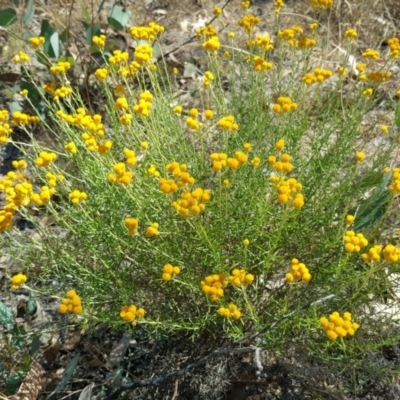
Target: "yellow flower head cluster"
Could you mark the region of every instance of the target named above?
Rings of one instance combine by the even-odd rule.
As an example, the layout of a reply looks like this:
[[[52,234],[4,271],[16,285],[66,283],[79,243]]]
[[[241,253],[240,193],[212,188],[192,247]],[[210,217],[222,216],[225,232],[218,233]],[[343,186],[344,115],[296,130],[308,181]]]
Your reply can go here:
[[[212,52],[216,52],[219,50],[220,46],[220,42],[218,36],[213,36],[202,44],[202,47],[207,51]]]
[[[248,0],[246,1],[242,1],[241,5],[244,10],[247,10],[250,6],[250,1]]]
[[[157,177],[161,176],[160,175],[160,173],[157,169],[156,166],[152,164],[146,171],[146,174],[150,176]]]
[[[400,248],[399,246],[395,246],[391,244],[387,244],[383,250],[384,259],[389,262],[392,263],[394,263],[400,261]]]
[[[199,39],[206,38],[210,39],[208,38],[216,37],[218,34],[217,30],[211,25],[207,25],[207,26],[200,27],[200,28],[196,30],[196,34]]]
[[[226,167],[230,168],[235,170],[243,166],[248,160],[248,155],[241,151],[236,151],[234,157],[230,157],[225,153],[213,153],[209,156],[212,162],[212,167],[214,171],[219,171]]]
[[[71,64],[68,62],[60,61],[56,64],[58,65],[52,66],[50,68],[50,72],[55,75],[60,75],[64,74],[71,68]]]
[[[149,116],[151,107],[152,107],[153,95],[147,90],[146,90],[139,95],[139,102],[132,107],[135,113],[139,114],[145,117]]]
[[[228,282],[224,273],[219,274],[215,274],[207,276],[202,282],[201,280],[201,286],[203,293],[210,297],[211,301],[216,301],[224,295],[224,291],[223,289],[227,286]]]
[[[174,180],[175,180],[178,187],[185,187],[193,185],[196,181],[194,177],[190,175],[186,164],[180,164],[175,161],[166,165],[166,170],[172,175]],[[164,193],[171,193],[177,190],[169,191],[165,192],[162,188],[163,183],[160,179],[160,186]]]
[[[151,63],[153,54],[153,48],[147,44],[141,44],[135,47],[134,56],[134,60],[141,65],[147,65]]]
[[[312,5],[316,7],[323,8],[331,8],[333,5],[334,0],[310,0]]]
[[[146,238],[150,238],[155,236],[159,236],[160,234],[159,229],[158,231],[159,225],[157,222],[153,222],[146,230],[145,235]]]
[[[345,251],[349,253],[356,253],[360,251],[360,250],[368,245],[368,241],[362,233],[357,234],[353,231],[346,231],[344,238],[343,236]]]
[[[273,167],[275,171],[279,172],[288,173],[292,171],[293,167],[293,166],[290,161],[291,160],[291,156],[289,154],[285,153],[281,155],[279,159],[278,160],[276,156],[272,155],[268,157],[268,163]]]
[[[298,40],[295,42],[293,47],[296,47],[300,49],[306,49],[315,47],[317,44],[317,42],[315,38],[311,38],[304,35],[301,35]]]
[[[389,186],[389,190],[393,193],[400,193],[400,168],[393,168],[393,172],[391,184]]]
[[[302,77],[302,81],[309,86],[315,83],[321,83],[333,76],[333,72],[330,70],[320,68],[316,68],[311,72],[306,74]]]
[[[297,46],[297,38],[303,33],[303,29],[299,26],[295,25],[290,28],[278,31],[278,38],[287,42],[290,46],[295,47]]]
[[[106,80],[107,76],[109,75],[110,71],[108,68],[98,68],[95,72],[94,74],[96,78],[100,81],[102,81]]]
[[[218,314],[223,317],[225,318],[229,318],[240,319],[242,315],[241,311],[238,308],[234,303],[230,303],[227,308],[224,307],[220,307],[218,310]]]
[[[106,37],[106,35],[102,34],[98,36],[93,36],[92,41],[92,43],[98,47],[98,48],[103,49],[104,49],[105,45]]]
[[[92,115],[88,113],[82,108],[78,108],[75,115],[71,115],[66,113],[61,110],[57,111],[57,116],[69,124],[80,128],[88,131],[93,134],[96,134],[96,136],[103,137],[105,134],[105,129],[102,119],[101,115],[97,114]]]
[[[134,305],[131,305],[127,306],[123,306],[120,312],[120,316],[123,320],[132,324],[132,326],[136,326],[137,324],[136,319],[142,319],[145,315],[145,310],[142,308],[138,308]]]
[[[173,266],[170,264],[165,264],[163,268],[162,280],[167,281],[169,281],[175,277],[175,276],[180,274],[181,270],[179,266]]]
[[[108,177],[108,182],[121,184],[127,186],[130,184],[133,177],[133,173],[132,172],[127,170],[125,163],[120,162],[114,165],[113,168],[114,173],[109,174]]]
[[[203,87],[205,88],[209,87],[211,83],[215,78],[214,74],[210,71],[206,71],[204,74],[204,78]]]
[[[293,102],[291,98],[289,97],[285,97],[281,96],[279,97],[278,97],[277,101],[272,107],[273,112],[277,114],[286,113],[292,112],[296,110],[298,106],[297,103]]]
[[[29,41],[31,45],[34,50],[38,49],[39,47],[45,43],[45,38],[42,36],[38,36],[40,37],[31,37],[29,40]]]
[[[254,28],[260,21],[260,17],[256,16],[252,14],[248,14],[248,15],[243,16],[239,22],[238,23],[240,27],[244,28],[247,32],[249,34],[251,34],[252,33]]]
[[[77,154],[77,148],[75,143],[74,142],[70,142],[68,143],[67,143],[64,147],[67,152],[71,154]]]
[[[77,294],[75,290],[69,290],[66,294],[66,298],[62,299],[60,304],[58,308],[59,313],[64,314],[68,313],[81,314],[83,310],[82,308],[81,299],[79,295]]]
[[[39,153],[39,157],[36,160],[36,165],[40,167],[46,167],[53,163],[58,155],[54,154],[56,153],[43,151]]]
[[[377,60],[379,58],[380,54],[381,53],[377,50],[371,49],[367,49],[362,53],[362,57],[365,58],[371,59],[373,60]]]
[[[301,280],[308,283],[312,278],[312,277],[307,267],[304,263],[300,263],[298,259],[294,258],[291,261],[290,272],[285,275],[285,277],[286,281],[290,283],[295,281],[299,281]]]
[[[30,57],[25,52],[21,51],[19,51],[19,53],[12,58],[12,61],[15,63],[21,63],[28,62],[30,61]]]
[[[57,181],[61,181],[64,179],[64,175],[60,174],[54,174],[51,172],[47,172],[46,174],[46,178],[48,181],[49,186],[54,187],[56,186],[57,182]]]
[[[246,286],[250,284],[254,281],[254,275],[248,273],[243,269],[236,269],[236,268],[231,272],[231,276],[229,278],[229,282],[234,286]]]
[[[363,253],[361,256],[363,261],[368,262],[368,261],[372,261],[375,262],[380,261],[380,254],[382,251],[382,246],[380,245],[374,245],[373,247],[369,249],[367,253]]]
[[[129,57],[129,53],[124,51],[124,52],[120,50],[114,50],[113,53],[113,55],[109,57],[109,63],[113,65],[119,65],[124,64],[128,61]]]
[[[177,200],[171,203],[171,205],[181,216],[185,218],[189,216],[190,214],[197,215],[204,211],[206,203],[210,201],[211,197],[211,192],[207,189],[197,188],[191,192],[187,191],[181,194],[181,197]]]
[[[262,71],[266,71],[270,70],[273,66],[273,65],[271,62],[267,61],[262,57],[258,56],[254,56],[253,59],[253,66],[254,70],[259,72]]]
[[[224,117],[223,117],[219,120],[217,124],[221,129],[233,132],[237,131],[239,127],[235,120],[234,116],[233,115],[229,115]]]
[[[130,28],[129,31],[133,39],[138,40],[145,40],[150,42],[154,42],[157,38],[158,35],[164,32],[164,27],[154,22],[150,22],[147,26],[135,26]]]
[[[345,311],[342,318],[338,312],[334,312],[330,314],[328,318],[322,316],[319,321],[321,326],[326,333],[327,337],[331,340],[335,340],[339,337],[353,336],[358,329],[360,324],[351,321],[352,317],[351,313]]]
[[[355,158],[358,163],[359,162],[363,161],[365,157],[365,153],[361,151],[357,152],[356,151]]]
[[[264,51],[269,51],[273,49],[274,47],[272,43],[271,44],[271,40],[270,36],[266,35],[257,35],[255,39],[253,40],[247,40],[245,45],[249,48],[259,48],[263,50]]]
[[[9,118],[9,114],[7,110],[0,109],[0,145],[6,144],[8,142],[10,134],[12,133],[12,129],[8,123]]]
[[[222,8],[218,6],[215,6],[212,11],[212,13],[216,16],[218,16],[222,14]]]
[[[13,276],[11,279],[11,289],[13,290],[17,290],[20,286],[24,285],[27,280],[27,276],[21,273],[17,273],[19,274]]]
[[[139,222],[136,218],[128,217],[123,221],[128,229],[129,234],[132,235],[136,234],[137,232]]]
[[[55,194],[55,190],[53,187],[43,186],[42,185],[40,193],[32,193],[30,196],[30,200],[37,205],[40,206],[46,205],[50,201],[52,196]]]
[[[278,202],[282,204],[287,204],[292,207],[299,209],[304,206],[304,197],[301,193],[297,193],[302,189],[302,184],[294,178],[285,179],[285,177],[271,176],[269,181],[277,188],[278,194]]]
[[[350,225],[354,222],[355,218],[355,216],[354,215],[350,215],[350,214],[346,216],[346,225],[350,226],[348,225]]]
[[[63,86],[62,86],[54,91],[54,96],[53,100],[56,101],[60,100],[58,99],[60,98],[64,98],[72,94],[72,92],[73,92],[71,88]]]
[[[374,82],[379,83],[385,82],[390,78],[391,74],[389,71],[374,71],[367,74],[367,80]]]
[[[38,123],[41,119],[37,116],[31,116],[22,112],[18,111],[15,111],[12,116],[13,117],[11,121],[12,125],[16,125],[14,126],[20,125],[24,126],[29,124]]]
[[[353,29],[349,29],[345,31],[344,36],[346,39],[350,40],[354,40],[356,39],[358,35],[356,31]]]
[[[389,39],[388,40],[388,45],[390,49],[390,57],[394,59],[398,59],[400,55],[400,41],[398,38],[394,37]]]
[[[75,205],[79,204],[80,203],[85,200],[86,200],[87,196],[87,193],[79,191],[80,190],[74,190],[69,194],[69,198],[71,202]]]

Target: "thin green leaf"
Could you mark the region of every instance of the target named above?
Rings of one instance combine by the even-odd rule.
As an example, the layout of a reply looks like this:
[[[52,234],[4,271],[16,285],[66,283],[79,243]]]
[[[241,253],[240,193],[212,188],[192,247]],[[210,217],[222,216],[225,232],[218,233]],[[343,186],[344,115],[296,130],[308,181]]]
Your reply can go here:
[[[13,315],[11,309],[2,302],[0,302],[0,324],[6,327],[6,328],[13,325],[14,324],[14,320]]]
[[[26,25],[30,24],[32,21],[34,17],[35,5],[35,0],[29,0],[28,3],[28,5],[24,14],[23,19],[23,23]]]
[[[82,9],[82,13],[84,18],[86,22],[90,23],[91,22],[91,18],[89,13],[87,9],[88,8],[83,7]]]
[[[51,35],[50,40],[51,46],[53,50],[55,58],[59,58],[60,54],[60,47],[59,34],[56,32],[55,32]]]
[[[7,8],[9,9],[4,9],[0,10],[0,26],[9,26],[15,23],[17,19],[16,18],[17,14],[15,10],[11,8]]]
[[[395,124],[398,129],[400,129],[400,102],[399,100],[396,106],[395,113]]]
[[[386,214],[390,201],[392,195],[388,189],[388,185],[392,176],[392,172],[385,174],[380,184],[375,188],[370,197],[362,201],[357,211],[356,218],[354,224],[354,230],[361,231],[379,222],[383,217]]]
[[[61,382],[60,383],[52,393],[49,397],[49,398],[54,394],[61,391],[67,384],[72,376],[75,369],[77,365],[80,355],[78,352],[71,360],[68,364],[64,371]]]

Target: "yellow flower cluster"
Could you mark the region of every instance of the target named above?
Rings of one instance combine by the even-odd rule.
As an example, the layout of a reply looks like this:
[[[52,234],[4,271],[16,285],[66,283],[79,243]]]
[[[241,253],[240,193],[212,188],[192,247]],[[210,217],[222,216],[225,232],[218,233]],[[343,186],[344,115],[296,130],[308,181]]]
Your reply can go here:
[[[39,153],[39,157],[36,160],[36,165],[40,167],[46,167],[53,163],[58,155],[54,154],[56,153],[43,151]]]
[[[277,98],[277,103],[273,104],[272,109],[276,114],[287,113],[292,112],[296,110],[298,106],[297,103],[293,102],[291,98],[289,97],[285,97],[281,96]]]
[[[359,323],[351,322],[352,316],[350,312],[344,312],[343,317],[340,316],[339,312],[332,312],[328,318],[322,316],[319,321],[321,326],[326,333],[327,337],[331,340],[335,340],[339,337],[353,336],[359,327]]]
[[[394,59],[398,59],[400,55],[400,41],[398,38],[394,37],[389,39],[388,40],[388,45],[390,49],[390,57]]]
[[[259,56],[254,56],[253,59],[253,66],[254,70],[259,72],[262,71],[266,71],[270,70],[273,66],[273,65],[271,62],[267,61],[263,58]]]
[[[47,186],[42,186],[41,189],[40,193],[32,193],[30,196],[30,200],[37,205],[40,206],[46,205],[51,199],[51,197],[55,194],[56,190],[52,187],[51,188]]]
[[[379,58],[380,54],[381,53],[377,50],[371,49],[367,49],[362,53],[362,57],[364,58],[368,58],[373,60],[377,60]]]
[[[147,65],[151,63],[153,54],[153,48],[147,44],[141,44],[135,47],[134,56],[134,60],[141,65]]]
[[[160,172],[157,170],[156,166],[152,164],[146,171],[146,174],[151,176],[158,177],[160,176]]]
[[[389,190],[393,193],[400,193],[400,168],[393,168],[393,172],[391,184],[389,186]]]
[[[219,120],[217,124],[221,129],[234,132],[238,130],[239,127],[235,120],[234,116],[233,115],[229,115],[224,117],[223,117]]]
[[[110,71],[108,68],[98,68],[95,72],[94,74],[96,78],[100,81],[102,81],[106,80],[107,76],[109,75]]]
[[[174,180],[175,180],[178,187],[185,187],[193,185],[196,181],[194,177],[190,175],[186,164],[180,164],[175,161],[166,165],[166,170],[172,175]],[[164,193],[171,193],[177,190],[168,190],[165,192],[161,186],[166,182],[159,179],[160,187]]]
[[[236,151],[234,157],[230,157],[225,153],[213,153],[209,156],[212,162],[212,169],[215,171],[221,171],[224,167],[228,167],[232,169],[237,169],[243,166],[248,160],[248,155],[241,151]]]
[[[211,25],[207,25],[207,26],[200,27],[200,28],[196,30],[196,34],[199,39],[204,38],[209,38],[216,37],[218,34],[217,30]]]
[[[180,274],[181,270],[179,266],[173,266],[170,264],[165,264],[163,268],[162,280],[167,281],[169,281],[175,277],[175,276]]]
[[[218,36],[213,36],[202,44],[202,47],[207,51],[213,52],[217,52],[219,50],[220,46],[220,42]]]
[[[11,279],[11,290],[15,290],[19,289],[20,286],[24,285],[27,280],[27,276],[21,273],[17,273],[19,274],[13,276]]]
[[[187,191],[182,193],[179,199],[171,203],[171,206],[183,217],[187,218],[190,214],[197,215],[204,211],[206,203],[210,201],[211,197],[211,192],[207,189],[197,188],[191,192]]]
[[[366,76],[367,80],[374,82],[380,83],[385,82],[390,78],[391,74],[389,71],[375,71],[368,73]]]
[[[98,36],[93,36],[92,41],[92,43],[98,47],[98,48],[103,49],[104,49],[105,45],[106,37],[106,35],[102,34]]]
[[[218,6],[215,6],[212,11],[215,16],[218,16],[222,14],[222,8]]]
[[[243,269],[235,269],[231,272],[231,276],[229,278],[229,282],[234,286],[246,286],[250,284],[254,281],[254,275],[248,273]]]
[[[108,182],[121,184],[127,186],[130,184],[133,177],[133,173],[132,172],[127,170],[126,165],[121,162],[114,165],[113,168],[114,173],[109,174],[108,177]]]
[[[310,0],[312,5],[316,7],[323,8],[329,8],[333,6],[333,4],[334,0]]]
[[[375,262],[380,261],[380,254],[382,251],[382,246],[380,245],[376,245],[369,249],[367,253],[363,253],[362,256],[361,254],[362,260],[366,262],[371,261]]]
[[[349,253],[356,253],[360,251],[360,250],[368,245],[368,241],[362,233],[357,234],[353,231],[348,230],[350,231],[346,231],[344,238],[343,236],[345,251]]]
[[[21,63],[28,62],[30,61],[30,57],[25,52],[21,51],[19,51],[19,53],[12,58],[12,61],[15,63]]]
[[[83,310],[80,297],[76,292],[75,290],[69,290],[66,294],[66,298],[62,299],[60,304],[58,308],[59,313],[64,314],[68,313],[81,314]]]
[[[389,262],[394,263],[400,261],[400,248],[399,246],[395,246],[391,244],[387,244],[383,250],[383,255],[385,260]]]
[[[296,47],[300,49],[306,49],[315,47],[317,44],[317,42],[315,38],[311,38],[304,35],[301,35],[298,40],[295,42],[293,47]]]
[[[353,29],[349,29],[345,31],[344,36],[346,39],[350,40],[354,40],[356,39],[358,35],[356,31]]]
[[[244,10],[247,10],[250,6],[250,1],[248,0],[246,1],[242,1],[241,5]]]
[[[357,152],[356,151],[355,158],[358,163],[359,162],[363,161],[365,157],[365,153],[361,151]]]
[[[119,65],[124,64],[128,61],[129,57],[129,53],[124,51],[118,50],[114,50],[113,53],[113,55],[109,57],[108,62],[113,65]]]
[[[139,222],[136,218],[128,217],[124,219],[124,221],[130,235],[133,235],[137,233],[138,226]]]
[[[249,35],[253,32],[254,27],[260,22],[260,17],[256,16],[252,14],[248,14],[248,15],[243,16],[239,22],[238,21],[239,26],[245,29]]]
[[[131,326],[136,326],[137,324],[136,319],[142,319],[145,315],[145,310],[142,308],[138,308],[134,305],[130,305],[128,306],[123,306],[120,312],[120,316],[124,321],[129,322],[133,325]]]
[[[215,274],[207,276],[202,282],[201,280],[201,286],[203,293],[210,297],[211,301],[216,301],[224,295],[224,288],[229,284],[226,278],[226,274],[222,273],[220,274]]]
[[[297,47],[298,43],[298,37],[303,33],[303,29],[299,26],[295,25],[290,28],[278,31],[278,38],[287,42],[292,47]]]
[[[146,117],[150,114],[150,110],[152,106],[153,96],[148,90],[146,90],[139,95],[139,100],[138,104],[133,105],[132,109],[133,108],[134,112],[143,116]]]
[[[55,75],[60,75],[64,74],[71,68],[71,64],[68,62],[60,61],[56,64],[58,65],[52,66],[50,68],[50,72]]]
[[[15,111],[12,115],[13,119],[12,117],[11,123],[16,126],[18,125],[22,125],[24,126],[29,124],[38,123],[41,119],[37,116],[31,116],[22,112],[18,111]]]
[[[312,278],[312,277],[307,267],[304,263],[300,263],[298,259],[294,258],[291,261],[290,272],[285,275],[285,277],[286,281],[290,283],[295,281],[299,281],[301,280],[308,283]]]
[[[154,42],[157,38],[158,35],[164,32],[164,27],[154,22],[150,22],[147,27],[145,26],[136,26],[129,28],[129,32],[133,39],[138,40],[145,40],[150,42]]]
[[[297,193],[302,189],[302,184],[294,178],[285,179],[284,177],[274,176],[270,176],[270,182],[277,188],[278,194],[278,202],[282,204],[287,204],[294,208],[301,209],[304,205],[304,197],[301,193]]]
[[[271,44],[271,40],[270,36],[266,35],[257,35],[255,39],[253,40],[247,40],[245,45],[249,48],[259,48],[265,51],[269,51],[273,49],[274,47],[272,43]]]
[[[0,109],[0,145],[6,144],[8,142],[10,134],[12,133],[12,129],[8,123],[9,118],[9,114],[7,110]]]
[[[330,70],[320,68],[316,68],[311,72],[306,74],[302,77],[302,81],[309,86],[315,83],[321,83],[333,76],[333,72]]]
[[[80,203],[85,200],[86,200],[87,196],[87,193],[79,191],[80,190],[74,190],[69,194],[69,198],[71,202],[75,205],[79,204]]]
[[[61,86],[61,87],[55,90],[53,100],[58,102],[59,98],[64,98],[72,94],[72,92],[73,92],[71,88],[63,86]]]
[[[204,74],[204,78],[203,87],[205,88],[209,87],[211,83],[215,78],[214,74],[211,72],[210,71],[206,71]]]
[[[241,311],[238,308],[234,303],[230,303],[227,308],[224,307],[220,307],[218,310],[218,314],[223,317],[225,318],[229,318],[240,319],[242,315]]]
[[[292,171],[293,167],[294,166],[290,163],[291,157],[289,154],[285,153],[281,155],[279,159],[278,160],[276,156],[272,155],[271,154],[268,158],[268,163],[273,167],[275,171],[279,172],[288,173]]]
[[[149,227],[147,227],[145,234],[146,237],[149,238],[160,235],[160,233],[158,229],[159,228],[159,224],[157,222],[153,222]]]
[[[45,176],[48,181],[49,186],[53,187],[56,186],[57,182],[57,181],[61,181],[64,179],[64,175],[60,174],[57,174],[57,175],[50,172],[47,172]]]
[[[67,143],[64,147],[67,152],[72,154],[76,154],[77,152],[77,148],[75,143],[74,142],[71,142]]]
[[[38,49],[39,47],[45,43],[45,38],[42,36],[38,36],[40,37],[31,37],[29,40],[29,41],[31,45],[34,50]]]

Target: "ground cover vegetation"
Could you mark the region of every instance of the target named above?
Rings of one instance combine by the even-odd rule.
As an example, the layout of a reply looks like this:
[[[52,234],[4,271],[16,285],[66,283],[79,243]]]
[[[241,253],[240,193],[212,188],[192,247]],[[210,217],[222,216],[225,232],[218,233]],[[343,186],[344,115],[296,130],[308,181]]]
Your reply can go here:
[[[25,81],[19,87],[20,102],[26,109],[0,109],[0,144],[13,143],[24,155],[0,181],[1,196],[0,225],[2,246],[12,257],[13,265],[7,273],[9,290],[27,289],[33,296],[52,298],[63,325],[106,326],[133,332],[141,327],[153,338],[166,334],[190,336],[194,340],[204,334],[235,340],[264,331],[283,316],[298,310],[259,338],[258,346],[279,353],[289,343],[300,343],[311,354],[342,369],[360,368],[365,354],[399,341],[394,312],[375,312],[378,307],[389,309],[398,290],[400,259],[399,233],[393,223],[398,217],[397,195],[400,191],[400,170],[397,162],[400,122],[400,88],[391,87],[390,100],[395,116],[391,125],[381,123],[378,146],[371,146],[371,132],[362,125],[365,115],[375,106],[400,54],[400,40],[389,36],[385,55],[372,48],[358,48],[356,29],[343,32],[344,52],[339,65],[333,69],[324,62],[324,48],[330,40],[328,26],[333,0],[310,0],[315,19],[304,25],[282,26],[280,15],[286,4],[277,0],[270,6],[276,20],[270,36],[256,31],[261,18],[249,11],[250,2],[244,0],[235,30],[245,32],[246,40],[237,40],[237,32],[216,29],[225,5],[214,7],[214,22],[196,30],[197,42],[208,56],[208,69],[203,72],[192,108],[185,108],[174,98],[174,89],[182,71],[168,66],[157,43],[165,28],[155,22],[126,28],[135,44],[133,53],[108,47],[106,35],[94,27],[88,34],[88,45],[98,65],[88,81],[103,102],[95,111],[75,83],[76,62],[61,50],[59,37],[43,29],[40,35],[21,38],[20,49],[10,61],[19,65]],[[32,222],[36,235],[27,235],[13,226],[17,217]],[[1,303],[0,323],[14,325],[8,307]],[[51,135],[52,141],[42,141],[34,132],[39,126]],[[35,78],[38,64],[46,71],[44,83]],[[22,131],[30,140],[19,140],[12,129]]]

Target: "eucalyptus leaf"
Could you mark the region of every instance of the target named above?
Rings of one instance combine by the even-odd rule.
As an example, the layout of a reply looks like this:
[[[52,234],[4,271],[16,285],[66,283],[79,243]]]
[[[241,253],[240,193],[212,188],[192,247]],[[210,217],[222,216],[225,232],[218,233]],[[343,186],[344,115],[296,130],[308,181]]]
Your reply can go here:
[[[119,29],[124,29],[122,28],[128,25],[130,15],[129,11],[125,8],[119,5],[115,5],[112,10],[109,19],[112,19],[120,24],[121,28]]]
[[[0,324],[6,327],[6,328],[10,326],[14,325],[14,320],[13,315],[11,309],[2,302],[0,300]]]
[[[114,29],[117,30],[121,30],[123,29],[123,25],[117,20],[111,17],[108,17],[107,22],[108,20],[108,24]]]
[[[9,9],[1,9],[0,12],[0,26],[9,26],[15,23],[17,19],[17,14],[15,10],[11,8],[7,8]]]
[[[59,34],[56,32],[55,32],[51,35],[50,40],[51,45],[54,55],[55,58],[59,58],[60,56],[60,47]]]
[[[9,105],[10,113],[12,114],[16,111],[22,111],[23,109],[23,108],[20,103],[21,102],[16,101],[12,101]]]
[[[101,34],[101,28],[100,24],[92,24],[94,25],[89,25],[86,30],[86,40],[89,45],[92,45],[92,40],[94,36],[97,36]]]
[[[35,0],[29,0],[28,3],[26,10],[23,17],[23,23],[26,25],[31,23],[34,17],[35,5]]]
[[[31,358],[35,358],[39,353],[41,346],[40,336],[37,335],[33,337],[31,345],[29,350],[29,354]]]
[[[76,367],[81,354],[77,353],[70,361],[65,369],[63,373],[61,382],[59,384],[49,397],[49,398],[54,394],[63,390],[71,378]]]
[[[37,305],[36,298],[33,292],[31,291],[30,290],[29,297],[27,303],[27,315],[32,315],[36,313],[37,309]]]
[[[18,390],[24,377],[27,374],[21,373],[11,372],[6,379],[5,386],[6,386],[6,390],[8,394],[15,394]]]

